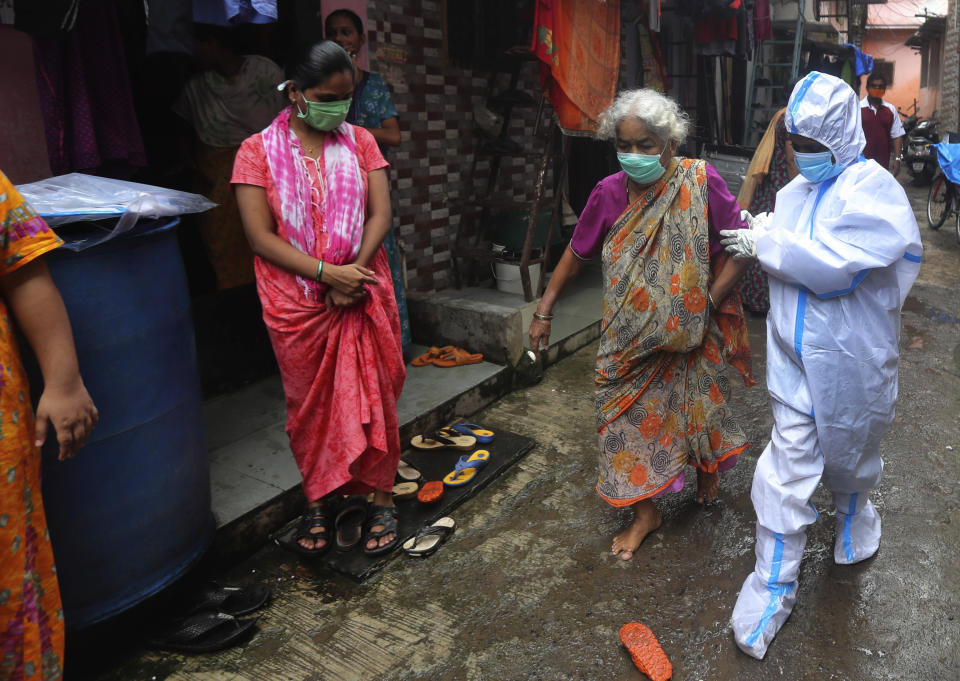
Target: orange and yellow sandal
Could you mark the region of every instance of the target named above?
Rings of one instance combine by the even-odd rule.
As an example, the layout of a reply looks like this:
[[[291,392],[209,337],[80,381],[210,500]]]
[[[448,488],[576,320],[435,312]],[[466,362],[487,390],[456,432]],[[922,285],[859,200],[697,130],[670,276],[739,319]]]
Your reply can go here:
[[[461,348],[453,347],[441,353],[440,356],[433,358],[432,363],[439,367],[451,367],[463,365],[475,364],[483,361],[483,355],[480,353],[471,353]]]
[[[429,348],[428,352],[414,358],[411,362],[412,365],[417,366],[425,366],[433,364],[433,360],[455,349],[454,346],[447,345],[449,346],[438,347],[434,346]]]
[[[640,671],[646,675],[653,681],[666,681],[672,677],[672,665],[650,628],[638,622],[631,622],[622,626],[619,632],[620,639],[629,651],[634,663]]]
[[[489,451],[485,450],[477,450],[468,457],[462,455],[455,466],[455,470],[443,477],[443,484],[450,487],[456,487],[465,485],[474,479],[480,469],[486,464],[490,457]]]

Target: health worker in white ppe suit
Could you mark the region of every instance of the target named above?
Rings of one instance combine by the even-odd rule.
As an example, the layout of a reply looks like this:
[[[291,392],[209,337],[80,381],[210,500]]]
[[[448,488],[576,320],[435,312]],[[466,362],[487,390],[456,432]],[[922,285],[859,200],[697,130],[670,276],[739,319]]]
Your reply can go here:
[[[796,600],[798,574],[808,526],[819,517],[810,500],[819,481],[832,492],[837,518],[834,560],[844,565],[859,562],[875,554],[880,544],[881,522],[868,494],[879,484],[883,467],[878,444],[894,417],[898,386],[898,349],[901,307],[919,271],[922,247],[913,211],[903,189],[883,167],[861,155],[865,145],[858,98],[845,81],[813,71],[796,86],[789,101],[785,120],[801,174],[777,193],[775,212],[751,218],[751,230],[724,232],[726,249],[737,257],[756,257],[769,276],[771,308],[767,319],[767,378],[775,422],[770,441],[757,463],[751,495],[757,516],[756,566],[744,583],[732,615],[735,642],[746,653],[760,660],[790,613]]]

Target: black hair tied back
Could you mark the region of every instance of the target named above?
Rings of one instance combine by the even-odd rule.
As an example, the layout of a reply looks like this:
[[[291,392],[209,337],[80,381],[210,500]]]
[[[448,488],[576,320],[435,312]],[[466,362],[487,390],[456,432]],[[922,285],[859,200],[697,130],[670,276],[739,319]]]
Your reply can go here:
[[[347,52],[333,41],[323,40],[302,48],[289,63],[286,70],[286,77],[301,91],[320,85],[334,75],[346,71],[353,71],[353,64]]]

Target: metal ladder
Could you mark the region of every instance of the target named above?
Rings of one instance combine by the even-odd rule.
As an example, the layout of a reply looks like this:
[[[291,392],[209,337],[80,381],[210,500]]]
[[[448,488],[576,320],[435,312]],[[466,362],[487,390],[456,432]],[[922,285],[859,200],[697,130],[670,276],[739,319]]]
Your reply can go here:
[[[747,87],[747,96],[744,134],[743,138],[745,146],[751,146],[751,135],[758,132],[758,137],[762,135],[762,131],[753,131],[754,114],[758,112],[767,112],[779,110],[781,106],[767,106],[755,107],[757,91],[767,89],[779,89],[798,76],[806,23],[805,14],[805,0],[797,0],[798,12],[792,39],[775,39],[764,42],[757,50],[752,71],[750,72]],[[790,68],[790,76],[785,82],[777,82],[773,74],[774,70]],[[777,57],[777,51],[782,46],[791,46],[792,50],[789,61],[777,61],[783,59],[782,52]],[[771,60],[767,61],[764,57],[768,45],[772,49]],[[767,82],[757,84],[760,79]]]

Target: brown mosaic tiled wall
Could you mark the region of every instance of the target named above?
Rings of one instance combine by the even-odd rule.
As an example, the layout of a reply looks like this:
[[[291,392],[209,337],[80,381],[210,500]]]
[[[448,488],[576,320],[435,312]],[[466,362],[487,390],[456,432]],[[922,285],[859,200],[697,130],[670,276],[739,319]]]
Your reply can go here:
[[[452,251],[463,213],[462,202],[470,199],[469,172],[476,146],[473,118],[474,105],[484,103],[489,89],[489,74],[475,72],[450,64],[444,52],[444,30],[440,0],[390,2],[386,0],[368,0],[368,39],[372,71],[380,73],[391,88],[400,117],[403,144],[387,154],[392,165],[394,222],[406,247],[408,289],[422,291],[441,290],[453,285],[451,266]],[[514,109],[509,136],[531,154],[524,158],[504,157],[498,184],[501,197],[525,200],[532,198],[534,178],[538,165],[536,154],[543,150],[543,140],[532,136],[537,109]],[[536,64],[526,63],[522,72],[519,88],[539,98],[539,82]],[[481,157],[473,182],[475,195],[483,190],[489,171],[489,157]],[[507,88],[508,75],[501,74],[497,90]]]

